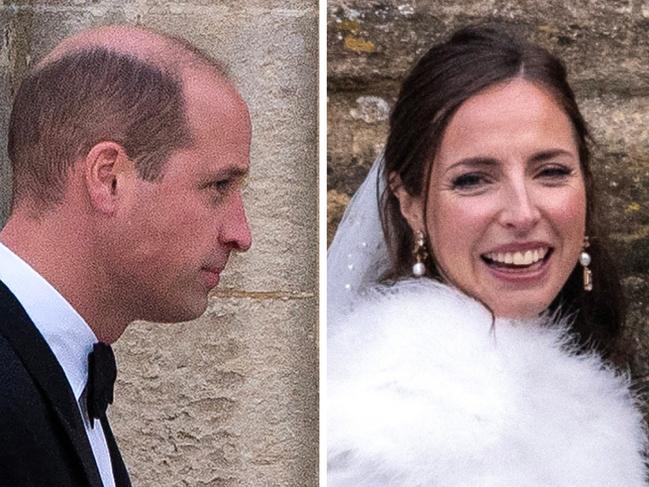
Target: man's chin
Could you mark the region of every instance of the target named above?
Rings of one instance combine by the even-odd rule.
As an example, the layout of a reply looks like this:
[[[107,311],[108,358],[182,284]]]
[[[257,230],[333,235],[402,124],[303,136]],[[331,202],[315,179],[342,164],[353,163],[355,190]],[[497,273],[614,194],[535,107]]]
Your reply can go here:
[[[174,306],[167,302],[165,306],[159,306],[155,309],[148,308],[148,313],[142,319],[146,321],[161,323],[174,323],[191,321],[196,319],[203,315],[207,308],[207,296],[203,299],[196,299],[192,302],[185,301]]]

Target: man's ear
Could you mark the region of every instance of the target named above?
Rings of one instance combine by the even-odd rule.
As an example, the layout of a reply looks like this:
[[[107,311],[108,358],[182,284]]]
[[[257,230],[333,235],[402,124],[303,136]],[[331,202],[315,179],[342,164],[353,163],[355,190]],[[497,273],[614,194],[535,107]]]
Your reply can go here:
[[[111,141],[102,141],[91,148],[84,160],[85,166],[85,182],[91,204],[96,210],[107,215],[113,215],[116,211],[120,202],[128,196],[128,190],[132,188],[133,178],[136,177],[134,163],[127,155],[122,145]]]
[[[414,232],[419,231],[424,231],[425,227],[424,216],[424,198],[420,195],[414,196],[408,193],[403,184],[400,177],[395,171],[389,174],[389,184],[390,190],[396,197],[399,201],[401,214]]]

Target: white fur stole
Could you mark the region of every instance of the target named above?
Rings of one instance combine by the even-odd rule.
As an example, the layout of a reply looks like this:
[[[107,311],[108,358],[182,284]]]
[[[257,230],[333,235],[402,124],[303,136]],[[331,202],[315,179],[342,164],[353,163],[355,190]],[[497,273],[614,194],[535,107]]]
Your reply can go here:
[[[328,487],[429,486],[458,487],[516,486],[589,487],[632,487],[645,485],[645,467],[642,452],[646,443],[642,418],[628,390],[628,381],[606,366],[595,354],[572,353],[566,325],[547,319],[530,322],[499,320],[492,326],[492,317],[481,304],[444,285],[423,279],[407,281],[374,292],[343,321],[329,324],[327,399]]]

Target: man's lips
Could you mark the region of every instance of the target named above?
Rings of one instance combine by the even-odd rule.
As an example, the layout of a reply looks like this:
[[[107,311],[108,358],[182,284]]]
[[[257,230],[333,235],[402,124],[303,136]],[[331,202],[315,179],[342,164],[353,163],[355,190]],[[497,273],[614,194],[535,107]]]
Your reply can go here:
[[[221,266],[215,265],[213,266],[203,266],[202,269],[208,272],[219,274],[221,273],[224,267],[225,266]]]
[[[218,285],[220,278],[220,274],[223,268],[214,266],[207,266],[201,268],[201,274],[204,280],[208,287],[212,288]]]

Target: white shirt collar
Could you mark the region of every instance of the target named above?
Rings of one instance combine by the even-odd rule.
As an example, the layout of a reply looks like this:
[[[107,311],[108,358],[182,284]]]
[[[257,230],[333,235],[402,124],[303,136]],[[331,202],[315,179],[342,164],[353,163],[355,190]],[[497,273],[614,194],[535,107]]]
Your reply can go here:
[[[88,371],[87,358],[97,340],[93,331],[79,314],[57,290],[28,264],[0,242],[0,279],[17,298],[51,349],[63,370],[75,396],[78,401],[87,381]]]

